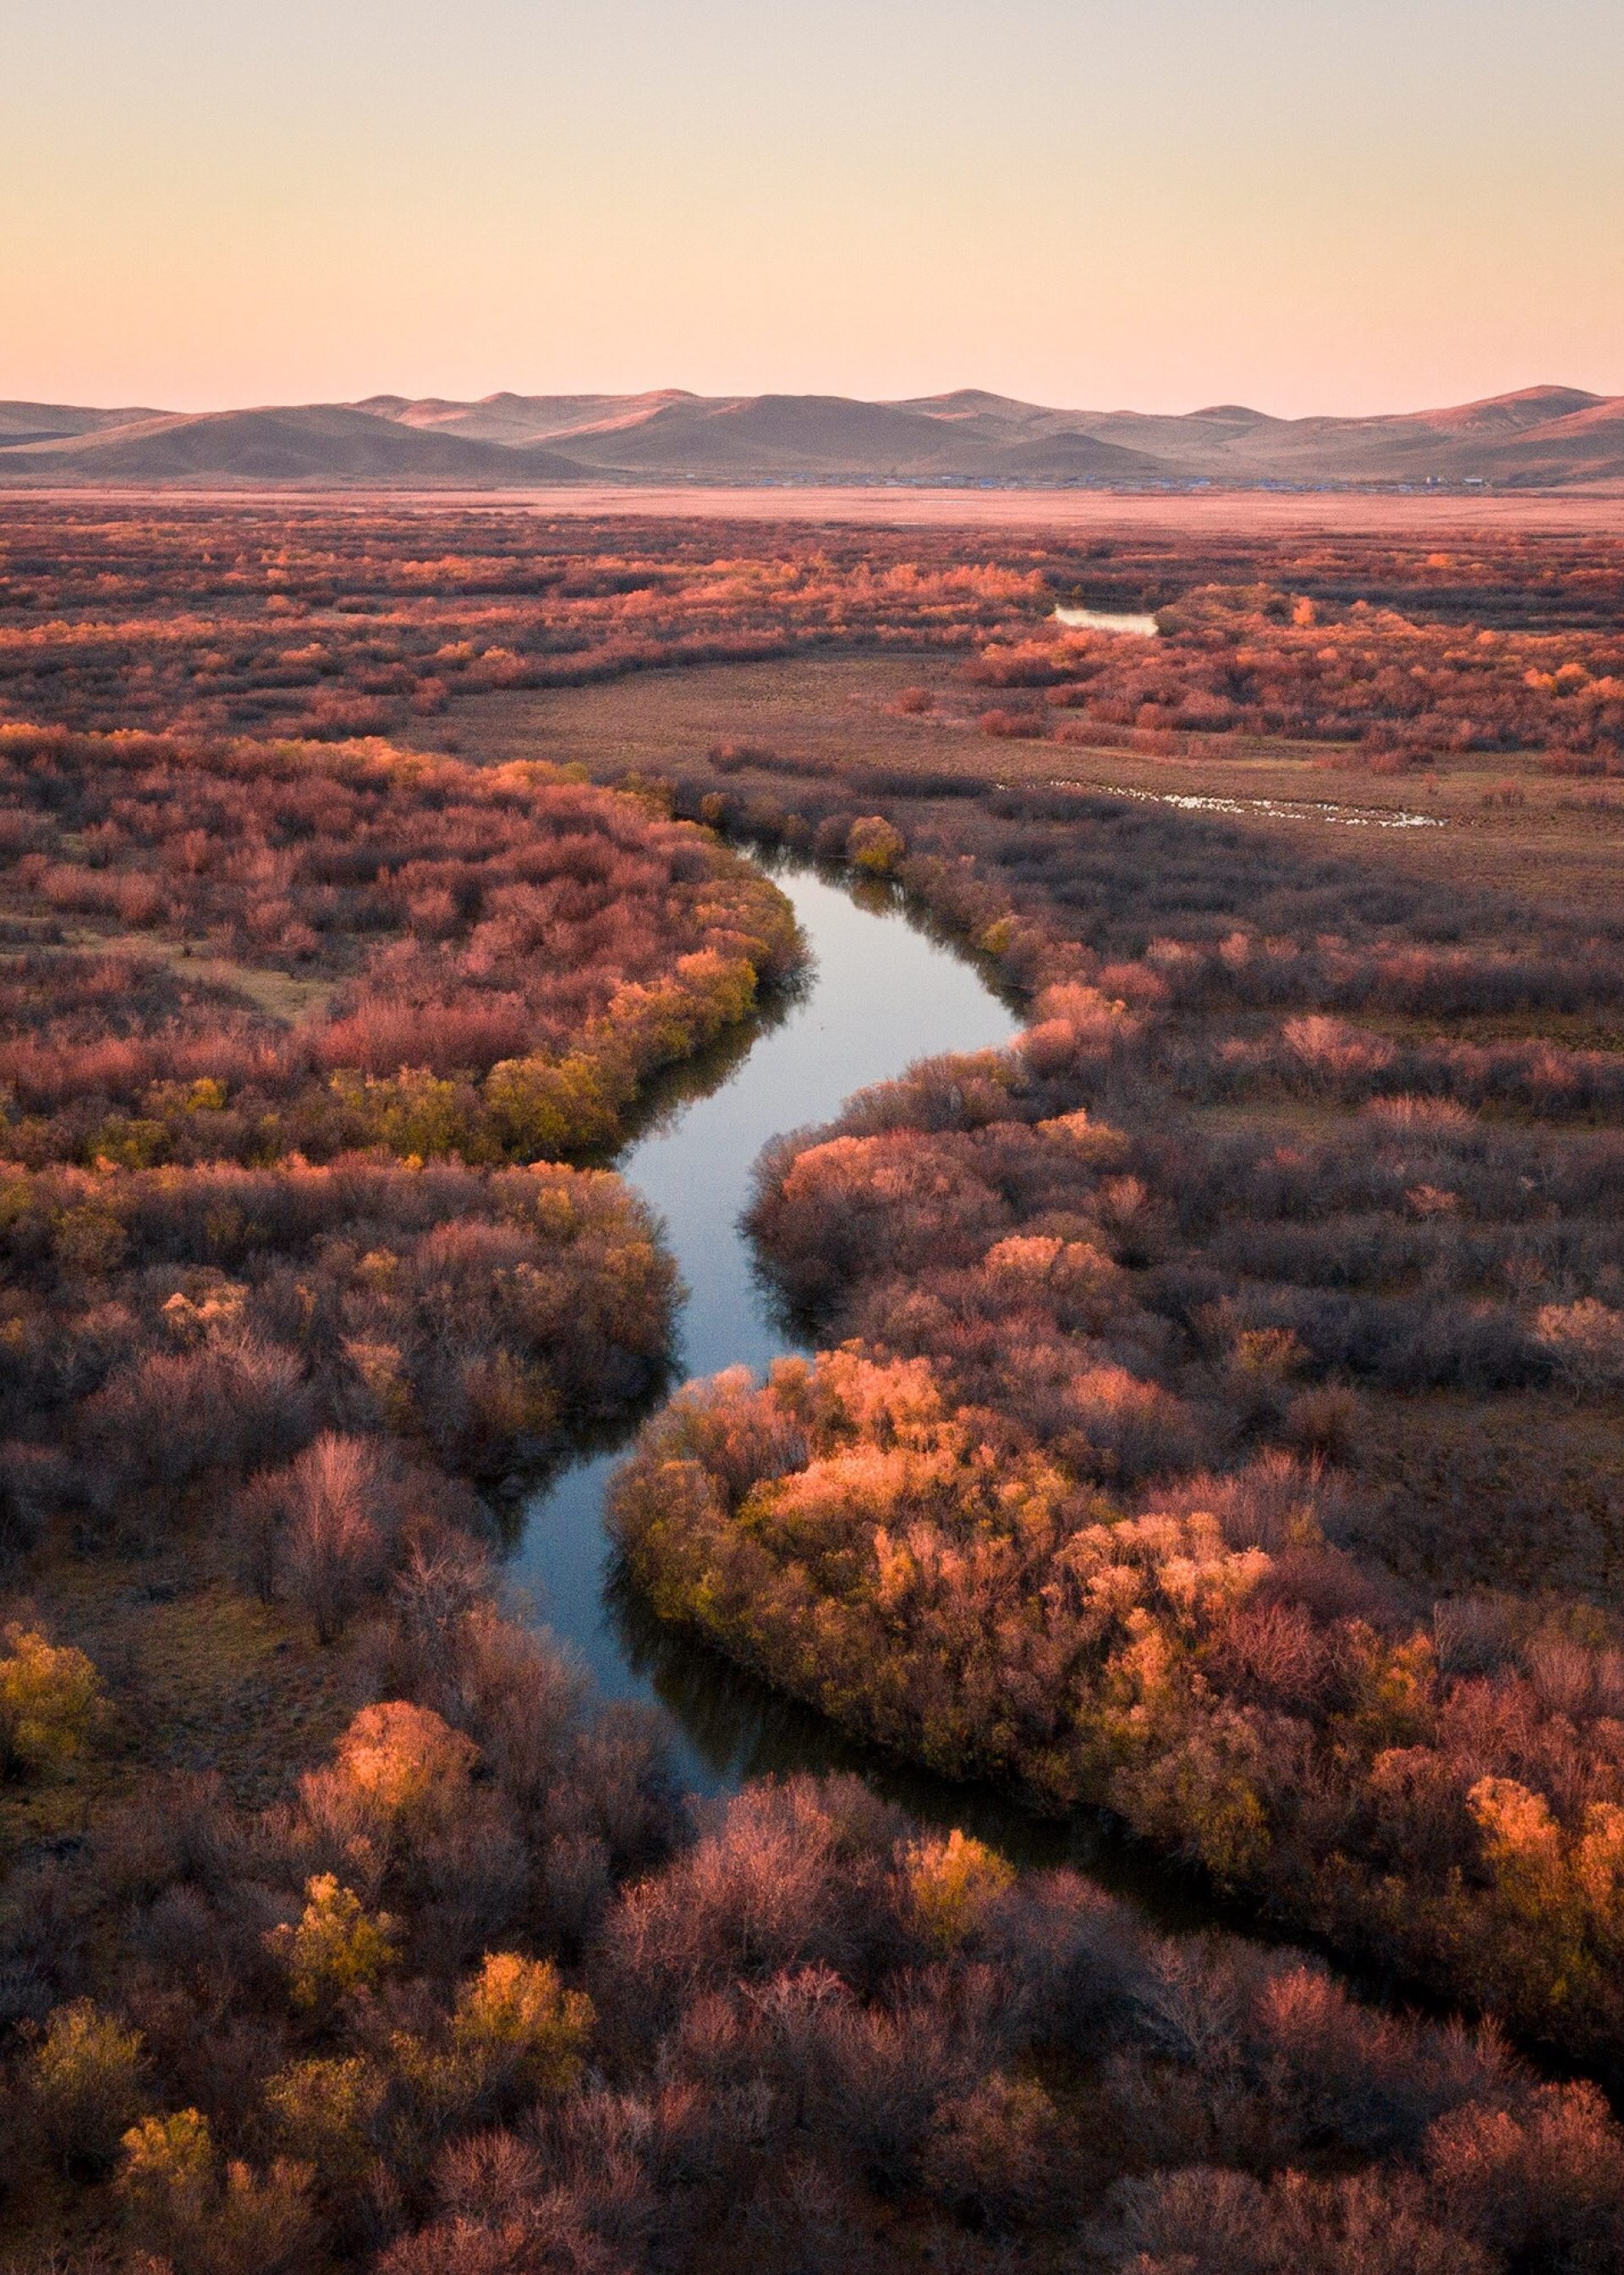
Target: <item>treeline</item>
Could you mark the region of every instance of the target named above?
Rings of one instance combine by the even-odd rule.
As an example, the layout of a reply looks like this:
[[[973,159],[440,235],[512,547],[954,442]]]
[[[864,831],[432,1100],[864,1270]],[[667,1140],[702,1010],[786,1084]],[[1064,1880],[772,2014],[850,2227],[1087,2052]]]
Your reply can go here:
[[[335,741],[388,732],[442,712],[458,694],[578,685],[649,669],[783,657],[830,643],[968,646],[1015,619],[1048,612],[1047,550],[1029,541],[990,545],[983,560],[965,563],[959,538],[776,530],[707,522],[542,521],[527,514],[313,511],[304,508],[83,508],[8,500],[0,516],[0,705],[18,716],[96,729],[125,725],[212,734],[243,729]]]
[[[1214,755],[1232,734],[1357,746],[1357,755],[1383,773],[1432,765],[1467,752],[1534,752],[1551,773],[1612,775],[1624,770],[1624,637],[1611,630],[1479,629],[1468,620],[1430,623],[1356,601],[1342,609],[1268,586],[1193,587],[1160,613],[1160,638],[1055,627],[986,644],[965,669],[972,686],[1023,692],[982,713],[985,732],[1099,743],[1130,737],[1143,748],[1177,750],[1195,737]]]

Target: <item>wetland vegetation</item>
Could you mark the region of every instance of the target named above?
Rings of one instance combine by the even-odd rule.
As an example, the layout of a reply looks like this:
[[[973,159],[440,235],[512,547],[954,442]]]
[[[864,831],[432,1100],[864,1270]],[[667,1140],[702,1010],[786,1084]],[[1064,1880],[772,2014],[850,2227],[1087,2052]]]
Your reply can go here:
[[[1619,1625],[1624,1394],[1624,956],[1608,780],[1624,766],[1623,544],[1533,531],[1033,534],[546,518],[503,510],[16,502],[0,525],[0,1392],[3,2249],[16,2271],[375,2268],[392,2275],[1052,2269],[1078,2275],[1603,2275],[1624,2236],[1624,2144],[1605,2097],[1624,2064],[1624,1636]],[[658,1398],[682,1300],[659,1219],[613,1164],[670,1070],[743,1043],[805,956],[762,849],[906,897],[1019,1005],[1013,1041],[868,1066],[766,1130],[748,1226],[785,1324],[742,1352],[695,1342],[699,1379],[651,1414],[612,1494],[638,1609],[894,1761],[937,1773],[929,1823],[859,1775],[795,1776],[696,1798],[658,1712],[595,1695],[509,1587],[516,1486]],[[1182,1890],[1175,1924],[1069,1865],[1011,1864],[973,1788],[1058,1823],[1106,1806]],[[1353,835],[1320,807],[1391,803],[1445,826]],[[1055,608],[1157,616],[1159,638],[1051,621]],[[545,1508],[523,1568],[546,1591]]]

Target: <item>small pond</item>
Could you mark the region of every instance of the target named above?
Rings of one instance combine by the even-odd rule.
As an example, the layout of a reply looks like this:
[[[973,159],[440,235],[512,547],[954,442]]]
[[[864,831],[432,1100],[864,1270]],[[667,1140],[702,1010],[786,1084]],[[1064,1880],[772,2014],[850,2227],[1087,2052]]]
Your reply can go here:
[[[1155,615],[1110,611],[1081,608],[1057,607],[1053,612],[1054,619],[1066,628],[1092,630],[1143,637],[1158,637],[1159,626]]]

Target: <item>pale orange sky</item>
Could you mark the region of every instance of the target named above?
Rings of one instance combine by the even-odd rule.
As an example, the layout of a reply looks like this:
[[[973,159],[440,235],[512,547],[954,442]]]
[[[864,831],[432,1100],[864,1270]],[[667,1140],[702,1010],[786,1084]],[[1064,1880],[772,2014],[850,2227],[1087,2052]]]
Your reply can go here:
[[[1282,412],[1413,408],[1552,380],[1624,393],[1624,6],[1613,0],[285,0],[276,7],[206,0],[0,0],[0,397],[188,408],[398,392],[815,389],[883,397],[972,384],[1069,406],[1174,409],[1236,399]]]

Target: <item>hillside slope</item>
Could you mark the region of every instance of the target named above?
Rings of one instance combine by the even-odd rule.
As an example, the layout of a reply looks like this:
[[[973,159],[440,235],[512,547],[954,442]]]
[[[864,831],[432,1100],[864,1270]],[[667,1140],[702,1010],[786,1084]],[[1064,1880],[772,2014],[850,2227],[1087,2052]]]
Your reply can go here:
[[[475,402],[378,395],[359,402],[179,414],[0,403],[0,483],[510,488],[585,481],[751,486],[789,482],[1138,488],[1205,482],[1233,487],[1462,484],[1555,488],[1624,480],[1624,398],[1545,385],[1457,406],[1394,415],[1282,419],[1240,404],[1219,404],[1182,414],[1059,410],[973,389],[883,403],[821,394],[702,397],[673,389],[624,395],[525,396],[503,391]]]
[[[0,481],[116,483],[381,483],[394,487],[448,486],[472,488],[577,480],[580,470],[569,460],[545,450],[517,450],[413,428],[342,406],[315,405],[193,415],[148,415],[70,436],[0,448]]]

